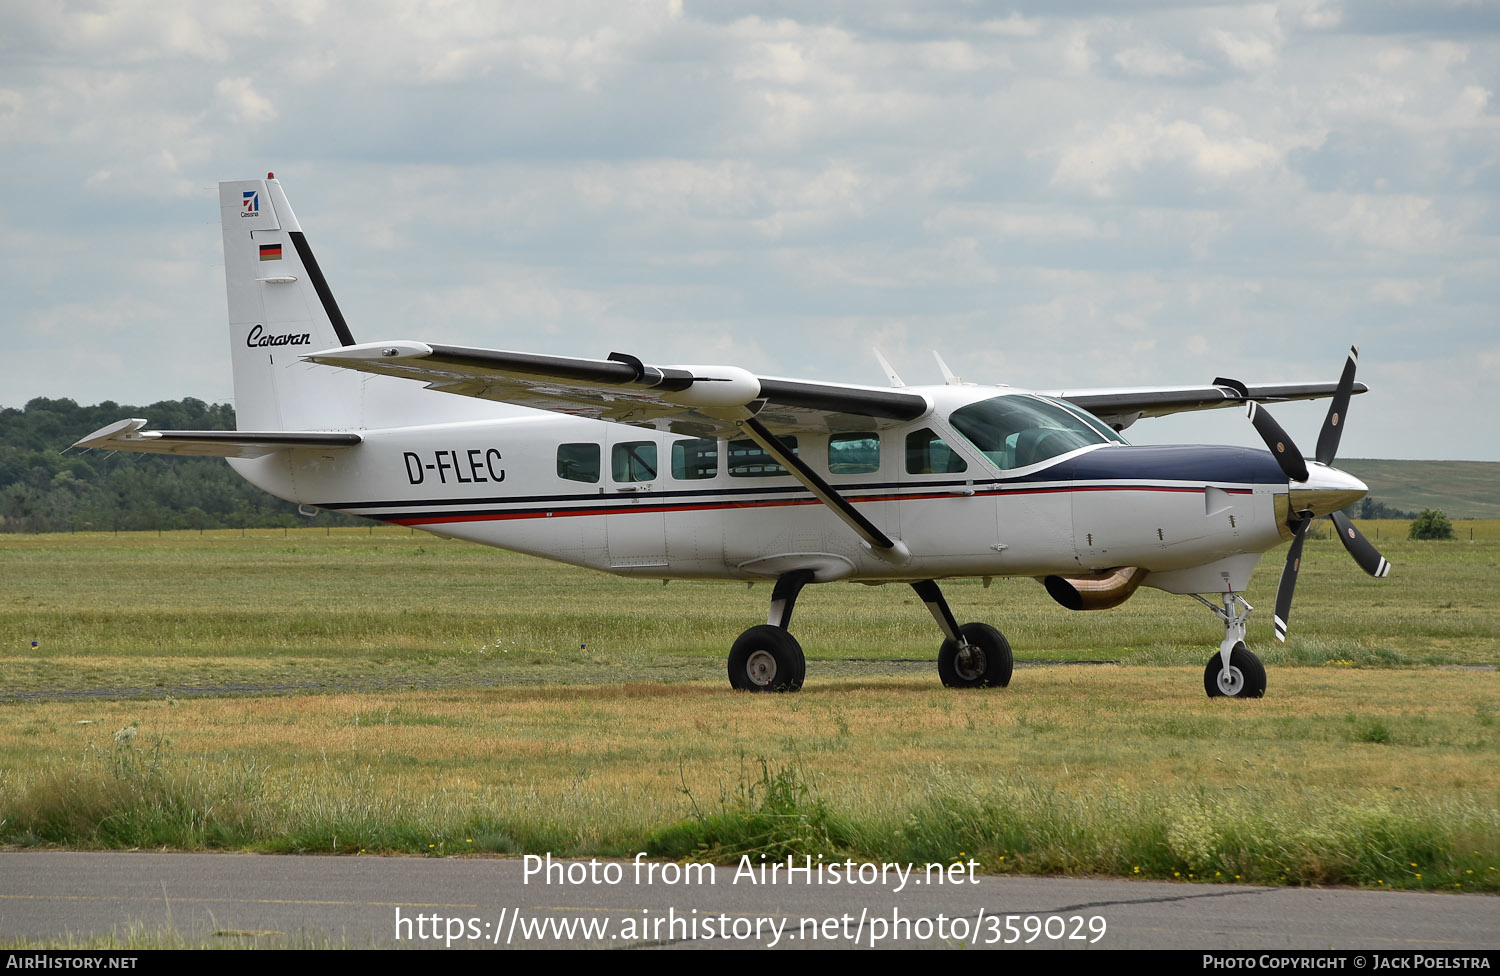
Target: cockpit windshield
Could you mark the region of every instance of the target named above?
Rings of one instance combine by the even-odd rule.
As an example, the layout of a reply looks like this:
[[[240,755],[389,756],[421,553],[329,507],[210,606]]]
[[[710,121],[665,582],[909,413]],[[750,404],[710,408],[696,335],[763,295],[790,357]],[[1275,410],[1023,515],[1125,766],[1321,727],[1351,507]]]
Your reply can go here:
[[[960,408],[951,414],[950,422],[967,440],[1001,470],[1022,468],[1083,447],[1108,443],[1126,444],[1117,433],[1085,411],[1054,399],[1033,395],[1008,395],[996,397]]]

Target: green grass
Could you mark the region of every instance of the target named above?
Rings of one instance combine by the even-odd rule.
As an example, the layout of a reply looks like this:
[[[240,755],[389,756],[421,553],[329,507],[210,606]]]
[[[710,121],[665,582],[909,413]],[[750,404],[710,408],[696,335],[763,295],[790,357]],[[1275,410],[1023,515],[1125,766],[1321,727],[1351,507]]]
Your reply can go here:
[[[1223,631],[1195,602],[1145,589],[1117,611],[1073,614],[1054,605],[1033,580],[946,585],[959,618],[996,621],[1026,661],[1009,689],[962,693],[940,688],[932,664],[937,642],[928,613],[907,587],[811,587],[799,603],[796,630],[810,656],[808,685],[795,696],[732,693],[722,672],[728,642],[763,616],[769,587],[622,580],[399,530],[4,537],[0,706],[0,844],[78,847],[455,854],[654,855],[726,859],[751,850],[922,862],[976,855],[986,870],[1500,892],[1500,673],[1465,668],[1500,661],[1500,610],[1493,595],[1500,541],[1417,543],[1389,539],[1383,522],[1380,546],[1397,567],[1388,581],[1365,578],[1332,539],[1309,541],[1287,648],[1269,639],[1269,606],[1281,560],[1273,552],[1253,582],[1251,644],[1271,666],[1266,700],[1209,700],[1202,694],[1201,667]],[[1091,668],[1047,665],[1078,659],[1120,662]]]
[[[94,689],[130,694],[408,687],[565,680],[589,682],[706,677],[720,673],[726,649],[740,631],[764,619],[769,585],[627,580],[397,529],[289,532],[1,536],[0,648],[6,676],[0,698]],[[1346,660],[1369,666],[1500,663],[1500,603],[1492,592],[1500,562],[1500,531],[1478,542],[1409,543],[1380,522],[1365,527],[1396,567],[1387,581],[1366,578],[1331,538],[1308,540],[1287,646],[1273,642],[1270,615],[1283,549],[1264,558],[1247,595],[1261,610],[1251,618],[1249,642],[1272,666]],[[1088,613],[1065,612],[1030,579],[1000,579],[987,589],[975,581],[951,581],[943,587],[960,620],[990,620],[1005,630],[1019,660],[1094,660],[1201,666],[1223,633],[1216,619],[1192,601],[1145,588],[1120,609]],[[799,603],[795,630],[810,660],[810,680],[847,670],[841,659],[931,660],[939,643],[932,620],[908,587],[834,584],[808,588]]]
[[[6,949],[16,951],[42,950],[157,950],[220,949],[367,949],[379,947],[373,944],[363,945],[352,942],[346,937],[337,941],[321,934],[300,933],[290,934],[274,931],[221,929],[201,938],[190,938],[171,926],[154,928],[141,924],[133,924],[110,935],[72,934],[43,938],[12,938],[4,944]]]

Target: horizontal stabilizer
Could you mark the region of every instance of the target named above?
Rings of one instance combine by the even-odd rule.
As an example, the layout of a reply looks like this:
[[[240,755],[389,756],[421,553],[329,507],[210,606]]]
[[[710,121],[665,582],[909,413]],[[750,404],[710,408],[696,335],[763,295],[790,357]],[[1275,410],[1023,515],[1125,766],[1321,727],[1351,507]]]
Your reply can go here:
[[[255,458],[280,450],[298,447],[346,448],[360,444],[363,439],[360,434],[345,432],[271,431],[161,431],[144,430],[146,419],[126,419],[97,430],[76,442],[73,447],[130,451],[144,453],[223,457]]]

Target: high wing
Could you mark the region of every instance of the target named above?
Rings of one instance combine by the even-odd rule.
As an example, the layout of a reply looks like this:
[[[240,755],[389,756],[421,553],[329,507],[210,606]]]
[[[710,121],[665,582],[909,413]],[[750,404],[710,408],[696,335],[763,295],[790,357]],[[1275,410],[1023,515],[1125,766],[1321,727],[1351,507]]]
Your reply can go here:
[[[1337,383],[1305,383],[1247,386],[1235,380],[1216,378],[1213,385],[1140,388],[1110,388],[1046,391],[1044,395],[1066,400],[1090,412],[1118,430],[1123,430],[1142,417],[1158,417],[1180,412],[1236,406],[1251,400],[1261,403],[1270,403],[1331,397],[1338,387]],[[1351,391],[1356,394],[1369,391],[1365,383],[1355,382]]]
[[[75,443],[74,447],[179,455],[253,458],[291,447],[350,447],[362,443],[363,437],[357,433],[323,432],[186,431],[150,431],[141,429],[148,423],[145,419],[134,418],[120,421],[95,431]]]
[[[760,377],[733,366],[650,366],[629,355],[613,352],[606,361],[404,341],[345,346],[303,356],[307,361],[424,382],[432,389],[574,415],[663,429],[694,436],[737,435],[734,421],[750,414],[775,433],[882,428],[917,419],[930,411],[931,403],[920,393],[895,389]],[[1298,383],[1247,387],[1237,381],[1218,378],[1209,386],[1083,389],[1046,392],[1088,410],[1120,430],[1141,418],[1237,405],[1250,400],[1265,403],[1332,396],[1337,383]],[[1353,393],[1366,392],[1365,384],[1355,383]]]
[[[751,416],[776,433],[882,428],[917,419],[932,408],[921,394],[888,389],[755,376],[742,368],[727,366],[649,366],[626,354],[613,353],[605,360],[562,357],[407,341],[342,346],[302,357],[311,362],[420,381],[432,389],[579,416],[652,427],[695,436],[741,436],[735,421]]]

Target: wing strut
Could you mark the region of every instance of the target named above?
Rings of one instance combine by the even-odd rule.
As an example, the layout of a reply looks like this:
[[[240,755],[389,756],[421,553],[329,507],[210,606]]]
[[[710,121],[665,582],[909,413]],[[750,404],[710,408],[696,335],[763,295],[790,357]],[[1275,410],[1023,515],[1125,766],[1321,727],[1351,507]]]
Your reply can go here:
[[[889,537],[782,443],[778,437],[757,420],[752,417],[735,422],[743,431],[863,539],[878,556],[895,561],[904,561],[911,555],[904,544]]]

